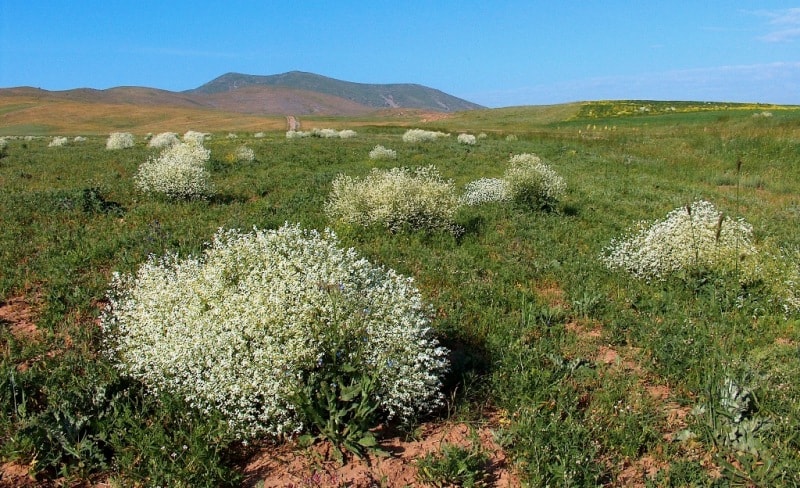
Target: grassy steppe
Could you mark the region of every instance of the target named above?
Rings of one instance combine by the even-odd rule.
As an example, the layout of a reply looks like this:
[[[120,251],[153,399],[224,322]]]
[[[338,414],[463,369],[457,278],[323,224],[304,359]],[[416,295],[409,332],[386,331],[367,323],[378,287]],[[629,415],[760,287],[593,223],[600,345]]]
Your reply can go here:
[[[24,305],[37,327],[21,332],[15,319],[6,318],[0,333],[1,458],[25,464],[42,479],[84,480],[109,475],[122,484],[212,486],[237,482],[232,470],[246,449],[225,434],[218,419],[186,414],[180,399],[145,395],[141,386],[119,376],[104,357],[97,319],[112,271],[131,272],[150,254],[198,254],[218,227],[275,228],[287,221],[318,229],[331,225],[322,210],[333,178],[341,172],[362,177],[373,167],[434,165],[459,187],[476,178],[502,176],[510,153],[536,152],[567,180],[567,196],[552,213],[499,204],[462,208],[457,220],[466,230],[458,239],[447,233],[388,233],[384,229],[335,227],[343,245],[354,247],[368,259],[412,276],[436,312],[434,326],[441,341],[453,350],[447,415],[479,423],[489,408],[503,420],[498,433],[522,478],[534,486],[621,486],[638,481],[656,486],[795,486],[800,484],[800,324],[760,290],[741,290],[735,280],[707,273],[695,279],[648,283],[608,271],[598,259],[604,247],[637,221],[661,219],[671,210],[702,198],[753,225],[757,244],[800,250],[800,108],[771,109],[772,116],[761,116],[762,106],[626,113],[573,106],[469,112],[427,124],[426,129],[488,133],[474,147],[457,144],[454,136],[421,145],[401,142],[402,128],[378,122],[361,127],[353,140],[286,139],[282,131],[257,140],[242,133],[235,141],[218,134],[205,144],[212,152],[209,169],[219,194],[209,201],[171,203],[136,193],[131,179],[138,166],[155,152],[141,141],[131,150],[105,151],[105,138],[94,137],[62,147],[47,147],[48,139],[11,140],[0,161],[0,303]],[[366,155],[377,143],[398,151],[397,161],[371,162]],[[231,163],[229,155],[243,142],[256,151],[254,162]],[[739,422],[725,416],[731,400],[746,404]]]

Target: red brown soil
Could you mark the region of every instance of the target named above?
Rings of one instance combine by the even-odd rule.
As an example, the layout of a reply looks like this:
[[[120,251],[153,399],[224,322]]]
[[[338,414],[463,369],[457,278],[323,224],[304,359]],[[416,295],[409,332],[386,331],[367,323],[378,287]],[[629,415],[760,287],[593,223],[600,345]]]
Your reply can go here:
[[[330,456],[330,445],[322,442],[305,449],[290,443],[264,449],[252,456],[245,467],[245,487],[284,488],[317,487],[323,488],[345,486],[356,488],[385,487],[426,486],[418,480],[416,462],[427,454],[439,452],[442,446],[447,443],[468,447],[472,445],[471,434],[473,428],[482,447],[491,459],[488,469],[491,477],[488,486],[517,488],[522,485],[515,475],[504,452],[494,439],[492,431],[501,421],[500,416],[494,414],[494,422],[472,428],[465,423],[423,424],[419,439],[405,440],[396,436],[381,441],[381,447],[390,453],[389,457],[368,456],[364,459],[351,458],[342,466]]]
[[[18,340],[28,339],[29,340],[35,340],[38,336],[39,332],[35,324],[35,318],[34,307],[23,297],[13,297],[0,304],[0,324],[4,323],[8,328],[9,332]]]

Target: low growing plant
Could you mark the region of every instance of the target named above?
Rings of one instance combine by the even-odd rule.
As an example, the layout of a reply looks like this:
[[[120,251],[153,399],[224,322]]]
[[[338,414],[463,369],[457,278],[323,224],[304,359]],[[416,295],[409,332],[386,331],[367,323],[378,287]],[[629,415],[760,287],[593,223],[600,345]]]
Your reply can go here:
[[[430,452],[417,461],[418,479],[422,482],[438,487],[449,487],[453,486],[466,487],[480,487],[489,486],[489,456],[477,442],[477,439],[473,439],[473,444],[468,447],[447,443],[443,444],[438,452]]]
[[[468,145],[475,145],[476,143],[476,138],[474,135],[463,133],[462,133],[458,135],[457,140],[458,143]]]
[[[373,160],[390,159],[396,159],[397,155],[396,151],[391,149],[386,148],[381,145],[376,145],[369,153],[369,158]]]
[[[470,182],[466,185],[464,193],[460,199],[463,204],[473,206],[491,202],[504,202],[511,201],[511,196],[510,186],[505,179],[493,178],[482,178]]]
[[[430,131],[419,129],[409,129],[403,134],[402,139],[405,142],[409,142],[413,143],[433,141],[439,138],[448,136],[449,135],[442,132],[434,131]]]
[[[509,166],[504,175],[504,179],[508,184],[512,200],[539,209],[552,209],[562,197],[566,189],[566,182],[550,167],[534,154],[524,153],[511,156]]]
[[[320,386],[324,382],[338,392],[339,382],[327,376],[334,371],[344,386],[359,385],[349,367],[375,375],[375,383],[350,398],[360,405],[368,398],[366,414],[352,419],[371,418],[373,406],[381,419],[407,421],[442,405],[441,378],[448,366],[445,349],[439,346],[430,329],[429,312],[412,280],[360,258],[353,249],[340,249],[334,233],[310,231],[288,224],[276,230],[245,233],[220,229],[201,256],[181,259],[176,254],[148,260],[132,275],[113,275],[108,307],[101,317],[107,349],[121,372],[145,383],[155,393],[172,391],[200,412],[218,412],[227,420],[230,431],[242,439],[262,434],[278,436],[308,430],[310,425],[329,425],[312,417],[307,404],[321,405],[309,385]],[[340,396],[330,408],[348,411],[348,399]]]
[[[60,147],[65,145],[68,143],[68,139],[65,137],[55,136],[48,145],[48,147]]]
[[[459,204],[452,181],[442,179],[437,169],[433,166],[413,169],[402,167],[385,170],[374,168],[364,179],[341,175],[337,176],[332,183],[332,189],[326,205],[326,212],[330,218],[351,224],[366,226],[377,224],[385,226],[394,232],[406,227],[415,230],[441,230],[456,231],[454,217]]]

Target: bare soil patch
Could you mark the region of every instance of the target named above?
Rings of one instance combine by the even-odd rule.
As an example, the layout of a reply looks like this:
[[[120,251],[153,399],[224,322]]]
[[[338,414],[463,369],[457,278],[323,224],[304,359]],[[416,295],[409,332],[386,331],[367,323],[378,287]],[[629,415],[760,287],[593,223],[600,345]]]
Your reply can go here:
[[[0,303],[0,324],[6,326],[11,334],[18,340],[34,340],[38,339],[39,333],[35,323],[36,316],[34,307],[24,296],[17,296]]]

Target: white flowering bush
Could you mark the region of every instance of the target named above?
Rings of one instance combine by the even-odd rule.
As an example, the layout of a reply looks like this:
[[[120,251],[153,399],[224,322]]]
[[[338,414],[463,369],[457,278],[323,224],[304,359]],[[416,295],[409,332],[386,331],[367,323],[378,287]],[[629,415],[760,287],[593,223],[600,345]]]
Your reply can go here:
[[[0,151],[6,150],[8,146],[8,142],[6,138],[0,138]]]
[[[258,132],[254,134],[254,138],[263,138],[267,135],[263,132]]]
[[[640,222],[625,238],[613,240],[605,250],[602,258],[608,269],[625,271],[638,278],[649,280],[661,280],[684,271],[709,270],[725,271],[735,269],[745,257],[754,255],[756,251],[752,243],[752,227],[742,219],[733,219],[724,215],[709,202],[701,200],[684,207],[677,208],[670,212],[664,220],[653,223]]]
[[[454,222],[454,216],[460,204],[452,181],[442,179],[434,165],[422,168],[410,169],[402,167],[385,170],[374,168],[365,178],[355,178],[341,174],[334,179],[331,192],[325,208],[329,218],[347,223],[365,226],[376,224],[385,226],[394,232],[407,227],[413,230],[448,230],[456,233],[458,229]]]
[[[210,156],[210,152],[201,145],[192,143],[180,143],[165,149],[156,157],[151,157],[138,168],[138,172],[134,177],[136,188],[145,193],[156,193],[161,194],[171,199],[202,199],[213,195],[213,187],[204,166]]]
[[[125,132],[115,132],[111,133],[106,143],[106,149],[111,150],[116,150],[129,148],[134,146],[134,138],[133,134]]]
[[[220,229],[202,256],[181,259],[174,254],[145,262],[134,275],[113,275],[109,303],[101,318],[107,348],[122,372],[145,383],[153,392],[176,392],[201,411],[218,411],[227,418],[231,431],[244,438],[266,433],[275,436],[302,431],[305,422],[295,402],[298,389],[328,362],[347,354],[360,370],[375,372],[374,398],[384,418],[409,419],[442,405],[441,378],[447,368],[446,350],[439,346],[430,329],[429,312],[411,278],[371,264],[352,249],[340,249],[334,232],[308,231],[288,224],[274,231],[258,230],[248,233]]]
[[[419,129],[409,129],[403,134],[402,139],[405,142],[415,143],[433,141],[439,138],[448,136],[448,134],[442,132],[430,131]]]
[[[392,159],[396,159],[397,155],[396,151],[391,149],[386,148],[381,145],[376,145],[369,153],[369,158],[373,160]]]
[[[514,142],[518,140],[517,136],[513,134],[510,134],[506,136],[505,140],[509,142]]]
[[[251,162],[255,160],[255,154],[254,150],[246,146],[243,145],[238,147],[235,153],[235,157],[237,161],[242,162]]]
[[[186,143],[198,145],[202,145],[207,137],[206,133],[190,130],[183,134],[183,141]]]
[[[465,190],[459,200],[464,204],[470,206],[476,206],[484,203],[497,202],[506,202],[511,201],[511,193],[510,186],[505,179],[495,178],[482,178],[470,182],[466,185]]]
[[[164,132],[156,135],[151,138],[148,143],[148,147],[155,148],[163,148],[172,146],[180,143],[180,140],[175,132]]]
[[[533,154],[524,153],[511,156],[509,166],[504,175],[504,179],[508,184],[512,200],[543,209],[553,208],[566,191],[566,185],[564,181],[551,167],[546,164],[537,156]]]
[[[72,140],[75,142],[84,142],[86,141],[86,137],[81,136],[77,136]]]
[[[312,133],[309,133],[311,132],[290,130],[286,132],[286,138],[289,139],[296,139],[310,137]]]
[[[67,137],[65,137],[55,136],[48,145],[48,147],[60,147],[65,145],[69,142],[68,141]]]
[[[458,135],[457,140],[458,143],[468,145],[475,145],[476,143],[476,136],[470,134],[462,133]]]

